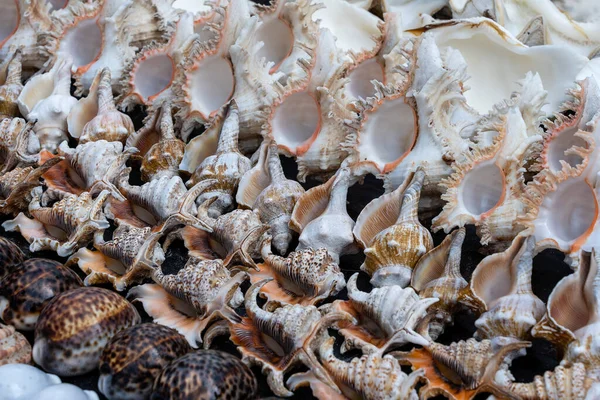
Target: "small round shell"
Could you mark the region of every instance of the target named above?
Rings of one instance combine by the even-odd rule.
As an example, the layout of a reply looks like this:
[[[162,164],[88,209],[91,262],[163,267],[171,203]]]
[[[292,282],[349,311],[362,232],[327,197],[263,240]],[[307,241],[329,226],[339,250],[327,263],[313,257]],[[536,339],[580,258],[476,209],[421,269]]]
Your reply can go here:
[[[60,384],[61,382],[60,378],[55,375],[47,374],[35,367],[23,364],[8,364],[0,367],[0,392],[3,400],[18,400],[27,399],[44,389],[50,386]]]
[[[150,400],[166,400],[176,398],[180,400],[215,400],[219,399],[246,400],[254,399],[257,393],[257,382],[250,369],[237,358],[227,353],[213,350],[200,350],[177,359],[165,368],[155,382]]]
[[[63,293],[52,300],[44,309],[36,325],[33,358],[35,362],[46,370],[62,376],[74,376],[84,374],[97,368],[102,350],[110,339],[118,332],[140,322],[140,317],[135,308],[121,296],[108,290],[99,288],[80,288]]]
[[[100,359],[98,388],[108,399],[133,400],[148,398],[152,391],[152,386],[161,370],[171,362],[189,352],[191,348],[185,338],[174,330],[161,325],[146,323],[129,328],[120,332],[114,336],[104,349]]]
[[[28,341],[21,333],[15,331],[13,326],[0,324],[0,366],[8,364],[27,364],[31,363],[31,347]]]
[[[34,259],[24,261],[20,268],[7,275],[0,283],[0,315],[3,320],[20,330],[33,331],[40,314],[45,305],[54,297],[63,292],[81,287],[83,283],[73,271],[56,261],[45,259]]]

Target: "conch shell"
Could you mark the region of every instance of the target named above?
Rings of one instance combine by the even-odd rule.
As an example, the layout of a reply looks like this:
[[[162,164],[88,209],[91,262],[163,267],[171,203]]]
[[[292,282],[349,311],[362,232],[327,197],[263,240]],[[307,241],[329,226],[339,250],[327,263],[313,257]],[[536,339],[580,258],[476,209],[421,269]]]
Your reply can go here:
[[[2,172],[10,171],[18,166],[35,165],[40,161],[39,153],[40,149],[40,143],[37,137],[33,131],[34,122],[26,122],[23,118],[6,118],[0,121],[0,162],[3,167]]]
[[[357,324],[340,323],[340,332],[346,339],[342,347],[342,351],[357,348],[361,349],[363,353],[383,355],[387,351],[410,342],[416,344],[425,345],[429,342],[414,330],[426,315],[428,307],[437,302],[438,298],[431,298],[421,299],[412,288],[402,288],[398,286],[388,286],[373,289],[369,294],[359,290],[356,285],[358,272],[348,280],[347,286],[349,301],[337,301],[321,308],[325,315],[333,311],[347,313],[356,320]]]
[[[22,51],[19,49],[7,60],[0,70],[0,82],[3,82],[0,86],[0,120],[8,118],[18,117],[20,115],[18,106],[17,99],[23,89],[22,78],[22,66],[21,62],[22,58]]]
[[[278,155],[276,144],[266,141],[261,145],[258,163],[241,178],[235,201],[240,205],[255,209],[259,214],[262,222],[269,225],[274,247],[280,254],[285,255],[292,238],[292,232],[289,227],[292,212],[297,201],[305,192],[304,188],[297,182],[286,178]]]
[[[371,276],[371,284],[377,287],[389,285],[398,285],[405,288],[410,282],[413,268],[424,254],[433,248],[433,240],[428,230],[422,226],[418,219],[418,205],[422,186],[425,179],[425,172],[420,168],[415,173],[410,182],[406,183],[390,194],[375,200],[365,207],[358,219],[353,231],[357,241],[365,247],[364,251],[366,258],[361,268]],[[387,221],[393,221],[395,216],[395,221],[388,226]]]

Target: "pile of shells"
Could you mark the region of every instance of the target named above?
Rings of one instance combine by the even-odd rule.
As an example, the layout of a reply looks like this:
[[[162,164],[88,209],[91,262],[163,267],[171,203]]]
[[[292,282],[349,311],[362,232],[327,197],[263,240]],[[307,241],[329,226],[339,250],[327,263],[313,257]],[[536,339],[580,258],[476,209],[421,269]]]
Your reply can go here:
[[[470,399],[483,392],[500,399],[600,399],[600,22],[600,7],[584,1],[542,0],[378,0],[275,0],[267,6],[247,0],[0,0],[0,211],[4,232],[19,232],[19,240],[0,239],[0,392],[8,399],[98,399],[98,395],[60,380],[96,372],[99,392],[108,399],[252,399],[264,394],[288,397],[310,392],[318,399]],[[550,247],[563,253],[572,273],[559,281],[545,303],[534,291],[533,259]],[[548,342],[556,351],[556,367],[526,380],[513,377],[512,362],[529,354],[533,340]],[[481,245],[479,263],[470,274],[460,268],[468,224]],[[366,181],[381,180],[386,192],[378,197],[362,188],[371,201],[363,207],[347,201]],[[448,329],[461,314],[473,315],[472,337],[448,341]],[[351,254],[361,259],[360,271],[349,267]]]

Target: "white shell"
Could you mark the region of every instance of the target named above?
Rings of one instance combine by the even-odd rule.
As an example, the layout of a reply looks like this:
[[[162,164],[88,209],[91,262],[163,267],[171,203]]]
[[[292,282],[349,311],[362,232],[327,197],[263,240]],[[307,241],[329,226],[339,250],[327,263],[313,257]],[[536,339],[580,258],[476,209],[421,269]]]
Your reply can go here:
[[[29,400],[31,396],[50,386],[60,384],[61,382],[60,378],[55,375],[47,374],[35,367],[23,364],[11,364],[0,367],[0,395],[2,400]]]

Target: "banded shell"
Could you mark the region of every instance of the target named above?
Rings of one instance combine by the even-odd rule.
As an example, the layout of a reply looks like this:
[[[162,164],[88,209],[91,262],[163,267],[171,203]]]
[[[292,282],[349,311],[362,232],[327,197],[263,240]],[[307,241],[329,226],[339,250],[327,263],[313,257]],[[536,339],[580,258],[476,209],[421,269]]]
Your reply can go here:
[[[26,122],[23,118],[7,118],[0,121],[0,159],[3,165],[2,172],[10,171],[19,165],[22,167],[29,165],[37,164],[39,160],[38,154],[40,150],[40,143],[37,137],[33,132],[34,122]]]
[[[361,398],[367,400],[417,400],[418,396],[415,387],[424,376],[423,371],[416,371],[408,375],[403,372],[397,360],[391,356],[365,355],[359,358],[353,358],[350,362],[342,361],[335,356],[333,350],[333,337],[322,345],[319,351],[323,366],[346,397],[341,396],[316,378],[311,372],[295,374],[288,380],[288,384],[293,390],[306,384],[310,384],[313,394],[321,400],[332,399]]]
[[[33,331],[40,314],[46,304],[53,298],[63,292],[81,287],[81,281],[75,273],[58,262],[53,260],[32,258],[23,261],[18,269],[7,275],[0,283],[0,316],[5,322],[14,326],[20,330]]]
[[[146,266],[146,253],[150,254],[149,259],[151,263],[160,264],[164,261],[165,256],[161,248],[154,243],[150,243],[151,227],[137,227],[116,219],[117,226],[110,240],[105,241],[101,232],[96,233],[94,237],[94,247],[99,251],[92,251],[86,248],[80,248],[69,260],[70,264],[76,262],[81,270],[87,275],[84,281],[86,285],[93,285],[111,282],[116,290],[121,291],[133,283],[138,283],[151,275],[151,269]]]
[[[11,118],[20,116],[17,99],[23,89],[22,78],[22,51],[19,49],[9,58],[5,62],[0,69],[0,83],[0,120],[7,118]]]
[[[533,256],[535,241],[532,237],[519,235],[513,241],[511,245],[506,251],[488,256],[477,266],[472,276],[470,286],[470,294],[465,296],[465,301],[480,311],[486,310],[474,324],[478,329],[474,336],[479,339],[490,338],[501,336],[525,339],[530,337],[530,329],[543,317],[545,309],[544,304],[532,291],[531,282]]]
[[[185,144],[180,139],[176,138],[173,124],[171,103],[165,102],[148,120],[142,129],[129,136],[125,147],[135,147],[140,151],[137,157],[142,157],[141,169],[142,177],[146,182],[163,176],[172,177],[178,175],[179,170],[179,166],[184,156],[185,148]]]
[[[17,268],[25,259],[25,255],[17,245],[10,240],[0,236],[0,282],[7,275],[12,272],[17,270]]]
[[[99,70],[93,82],[87,97],[79,101],[77,105],[73,107],[67,119],[70,136],[79,139],[79,143],[86,143],[101,140],[105,140],[109,142],[125,142],[128,137],[135,131],[131,118],[117,110],[114,102],[111,84],[111,70],[107,67]]]
[[[507,338],[496,338],[492,340],[484,340],[480,342],[474,339],[453,343],[448,346],[432,342],[420,349],[416,349],[404,354],[395,354],[401,363],[409,363],[413,370],[422,370],[427,381],[426,385],[419,390],[419,398],[428,399],[438,395],[442,395],[452,400],[463,399],[471,399],[479,393],[490,393],[501,398],[516,398],[506,389],[494,381],[498,373],[506,373],[511,362],[515,355],[524,348],[529,346],[530,342],[522,342]]]
[[[57,375],[47,374],[39,369],[29,365],[21,364],[0,365],[0,389],[7,400],[18,400],[34,395],[47,387],[60,384],[61,380]]]
[[[17,100],[21,114],[29,121],[36,121],[33,129],[39,140],[42,149],[55,152],[59,144],[69,138],[68,133],[67,118],[72,108],[76,105],[77,101],[70,93],[71,79],[71,71],[72,61],[59,58],[48,72],[31,78],[26,84]]]
[[[166,276],[158,266],[151,276],[158,285],[149,284],[138,286],[130,290],[128,297],[140,302],[148,314],[153,318],[155,322],[175,329],[184,336],[193,347],[197,347],[199,343],[203,343],[202,335],[207,327],[219,320],[239,321],[239,317],[234,310],[243,300],[239,286],[246,278],[245,273],[240,272],[233,276],[229,270],[224,266],[222,260],[207,260],[191,257],[183,268],[176,274]]]
[[[31,346],[25,337],[21,333],[17,332],[13,326],[0,324],[0,366],[10,364],[31,364]]]
[[[4,222],[2,226],[8,231],[19,231],[30,244],[30,251],[34,252],[48,249],[56,251],[58,255],[64,257],[70,255],[78,248],[90,242],[95,232],[108,228],[109,224],[103,212],[103,205],[109,195],[109,191],[102,191],[94,200],[89,192],[85,192],[78,196],[72,195],[64,198],[50,207],[42,207],[40,203],[42,188],[37,186],[32,192],[33,199],[29,207],[29,212],[35,218],[31,219],[20,213],[15,219]]]
[[[62,376],[72,376],[81,375],[96,369],[103,349],[111,338],[117,333],[122,330],[139,323],[141,319],[135,308],[123,298],[114,292],[98,288],[79,288],[58,295],[45,307],[39,318],[35,331],[35,340],[33,348],[33,360],[45,370],[54,372]]]
[[[427,344],[427,340],[414,330],[426,315],[429,307],[437,302],[438,298],[429,298],[421,299],[412,288],[402,288],[398,286],[389,286],[374,289],[369,293],[360,291],[356,284],[359,273],[355,273],[348,281],[347,285],[349,301],[343,301],[339,300],[330,305],[323,306],[322,311],[327,314],[336,311],[350,314],[356,322],[351,324],[346,322],[340,323],[340,334],[344,335],[345,341],[342,347],[343,352],[357,347],[364,353],[382,355],[393,348],[409,343],[423,345]]]
[[[263,257],[264,263],[258,264],[259,271],[249,271],[250,278],[252,283],[268,278],[274,279],[261,288],[261,295],[268,298],[268,303],[277,302],[291,304],[312,305],[338,293],[344,288],[345,284],[344,276],[338,265],[324,248],[316,249],[306,249],[291,253],[285,258],[270,253],[270,239],[263,244]]]
[[[303,364],[311,368],[314,374],[333,388],[337,388],[318,362],[314,353],[327,336],[326,329],[332,322],[339,318],[348,318],[340,313],[333,313],[323,318],[315,306],[285,305],[270,311],[263,310],[256,302],[256,297],[261,288],[269,281],[263,280],[252,285],[245,297],[245,305],[247,317],[242,318],[240,323],[231,324],[229,329],[232,342],[237,345],[242,357],[242,361],[248,365],[255,365],[260,366],[272,391],[279,396],[289,397],[293,394],[287,389],[284,383],[284,374],[296,365]]]
[[[354,180],[351,170],[347,167],[343,167],[331,178],[326,183],[313,188],[304,193],[297,201],[293,211],[290,226],[295,231],[300,233],[299,244],[296,250],[302,250],[308,248],[326,248],[335,262],[339,262],[339,256],[346,254],[351,254],[356,252],[352,230],[355,223],[348,214],[346,207],[347,192]]]
[[[415,266],[411,279],[411,287],[415,289],[421,298],[436,298],[440,300],[430,307],[430,318],[427,331],[430,338],[434,340],[443,333],[445,325],[452,323],[454,314],[463,306],[464,297],[468,284],[461,274],[460,268],[461,254],[461,249],[466,233],[464,228],[460,228],[447,236],[441,244],[424,255]]]
[[[413,269],[419,260],[425,253],[433,248],[433,240],[428,230],[422,226],[418,219],[418,205],[425,176],[424,170],[418,169],[408,184],[405,184],[391,194],[370,203],[360,215],[354,228],[354,234],[358,241],[365,247],[364,251],[366,258],[361,268],[371,276],[371,284],[377,287],[389,285],[398,285],[404,288],[409,284]],[[396,217],[396,222],[388,226],[387,221],[392,220]],[[401,197],[400,203],[396,197]],[[381,223],[382,219],[386,224]],[[395,204],[398,208],[394,209]]]
[[[215,400],[222,397],[234,400],[253,399],[257,396],[258,388],[256,379],[248,367],[243,364],[239,359],[225,352],[212,350],[201,350],[185,355],[170,363],[161,373],[156,380],[150,399],[155,400],[164,400],[171,399],[175,396],[182,400]]]
[[[197,200],[198,206],[209,199],[215,199],[209,210],[209,217],[216,218],[232,209],[235,203],[235,195],[240,179],[251,167],[251,161],[239,152],[238,146],[239,124],[238,110],[236,104],[232,102],[223,122],[217,120],[214,126],[202,135],[192,140],[186,147],[186,153],[179,168],[191,172],[192,176],[186,184],[192,186],[206,180],[213,179],[217,181],[210,189],[205,191]],[[202,153],[206,151],[207,141],[212,141],[212,130],[220,130],[217,148],[215,154],[204,158]]]
[[[172,329],[156,324],[145,323],[120,331],[110,340],[104,349],[100,358],[98,389],[109,399],[132,399],[149,398],[156,378],[168,364],[192,350],[184,337]]]
[[[255,167],[248,171],[242,176],[236,196],[236,202],[240,205],[255,209],[259,214],[262,222],[269,225],[274,247],[282,255],[286,254],[292,238],[292,232],[289,227],[292,212],[297,201],[305,192],[304,188],[297,182],[286,178],[278,156],[276,144],[265,141],[261,146],[258,161]]]

